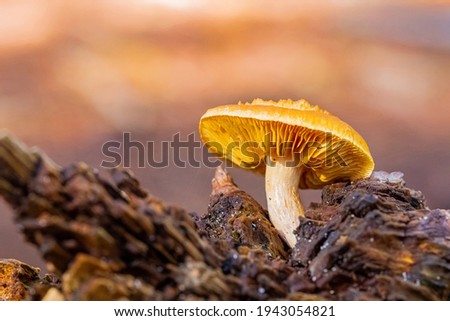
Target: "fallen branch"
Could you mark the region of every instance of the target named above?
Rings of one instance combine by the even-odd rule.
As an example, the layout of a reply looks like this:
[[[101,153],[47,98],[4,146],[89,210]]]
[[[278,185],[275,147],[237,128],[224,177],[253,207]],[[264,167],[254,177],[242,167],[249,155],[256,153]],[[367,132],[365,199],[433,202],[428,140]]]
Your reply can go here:
[[[0,138],[0,192],[15,209],[15,221],[28,241],[37,246],[51,273],[62,280],[60,285],[56,281],[45,294],[25,296],[32,299],[97,300],[101,299],[164,300],[215,299],[225,300],[308,299],[358,300],[363,299],[446,300],[450,299],[450,212],[443,210],[430,210],[425,207],[425,199],[420,193],[407,188],[401,180],[393,182],[379,177],[351,183],[339,183],[324,188],[321,204],[315,204],[308,210],[297,233],[298,241],[292,252],[288,251],[267,218],[266,212],[248,194],[236,187],[227,173],[219,169],[216,173],[208,214],[193,216],[180,208],[166,205],[141,188],[138,181],[130,172],[118,170],[102,174],[82,163],[64,168],[58,167],[41,152],[27,147],[4,133]]]

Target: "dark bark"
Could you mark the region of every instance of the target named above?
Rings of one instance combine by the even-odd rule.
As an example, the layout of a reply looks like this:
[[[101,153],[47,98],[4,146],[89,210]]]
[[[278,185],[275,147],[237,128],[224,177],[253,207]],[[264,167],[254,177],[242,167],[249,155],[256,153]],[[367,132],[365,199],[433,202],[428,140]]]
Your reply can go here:
[[[39,268],[33,267],[17,260],[11,259],[0,259],[0,301],[5,300],[14,301],[27,299],[40,298],[47,293],[49,289],[60,289],[60,283],[58,279],[48,274],[41,277]]]
[[[297,231],[298,243],[292,251],[287,250],[259,204],[246,193],[236,187],[227,173],[219,169],[216,174],[208,214],[193,216],[180,208],[166,205],[141,188],[136,178],[128,171],[117,170],[101,174],[82,163],[61,169],[41,153],[27,148],[4,134],[0,139],[0,192],[15,209],[15,221],[28,241],[36,245],[52,274],[61,279],[61,284],[49,282],[50,291],[36,291],[28,293],[27,299],[67,299],[96,300],[100,299],[167,300],[214,299],[227,300],[306,299],[373,300],[450,300],[450,211],[426,209],[422,193],[406,188],[401,180],[380,176],[351,183],[339,183],[323,188],[322,203],[310,206]]]

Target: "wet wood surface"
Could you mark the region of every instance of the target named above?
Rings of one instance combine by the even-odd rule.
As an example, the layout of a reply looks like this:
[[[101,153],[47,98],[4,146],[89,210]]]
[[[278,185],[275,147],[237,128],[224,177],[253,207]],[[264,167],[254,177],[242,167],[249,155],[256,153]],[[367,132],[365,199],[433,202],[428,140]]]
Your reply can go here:
[[[50,271],[46,288],[35,286],[29,281],[41,278],[38,270],[23,263],[12,264],[1,260],[0,281],[7,292],[0,292],[0,299],[131,300],[254,300],[282,299],[299,300],[450,300],[450,211],[426,208],[426,198],[420,192],[407,188],[400,175],[378,173],[371,178],[351,183],[338,183],[323,188],[322,203],[310,206],[296,233],[298,241],[292,252],[285,246],[270,223],[264,210],[251,196],[237,187],[227,172],[220,168],[216,171],[208,212],[200,215],[166,204],[145,191],[131,172],[118,170],[99,173],[82,162],[62,169],[38,150],[29,148],[7,134],[0,136],[0,193],[14,209],[14,220],[27,241],[36,246]],[[11,290],[21,284],[29,284],[16,296],[11,296]]]

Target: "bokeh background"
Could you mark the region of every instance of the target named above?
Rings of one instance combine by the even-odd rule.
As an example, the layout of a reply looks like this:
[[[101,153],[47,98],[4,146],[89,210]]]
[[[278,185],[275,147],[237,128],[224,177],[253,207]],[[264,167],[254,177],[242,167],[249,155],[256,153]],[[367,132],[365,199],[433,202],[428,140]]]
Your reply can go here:
[[[37,145],[63,166],[80,160],[98,168],[104,158],[100,147],[109,140],[121,140],[122,132],[130,132],[133,140],[156,142],[156,154],[160,153],[160,142],[170,140],[179,131],[181,139],[197,130],[198,120],[208,107],[261,97],[266,99],[304,98],[327,109],[352,125],[368,142],[375,160],[377,170],[402,171],[409,186],[422,191],[427,196],[430,207],[450,208],[450,7],[448,1],[376,1],[350,0],[340,1],[258,0],[252,1],[230,0],[122,0],[72,1],[48,0],[0,0],[0,125],[30,145]],[[213,168],[135,168],[138,162],[132,160],[133,168],[144,186],[157,196],[169,202],[200,213],[206,211]],[[13,222],[11,209],[1,200],[0,205],[0,257],[12,257],[43,267],[36,250],[24,242]],[[238,185],[253,195],[265,205],[263,178],[234,168],[232,173]],[[305,202],[320,201],[320,192],[305,191],[301,194]]]

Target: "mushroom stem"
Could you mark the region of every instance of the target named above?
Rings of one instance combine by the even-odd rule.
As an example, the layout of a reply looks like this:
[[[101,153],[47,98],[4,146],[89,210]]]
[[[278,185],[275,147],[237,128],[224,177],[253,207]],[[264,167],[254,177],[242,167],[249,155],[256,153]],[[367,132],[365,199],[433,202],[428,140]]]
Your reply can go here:
[[[290,166],[286,159],[280,158],[268,160],[266,167],[265,182],[266,195],[269,215],[271,221],[275,227],[292,249],[296,243],[296,238],[293,232],[300,224],[300,216],[304,217],[304,210],[298,195],[298,190],[299,182],[303,168],[302,166]]]

